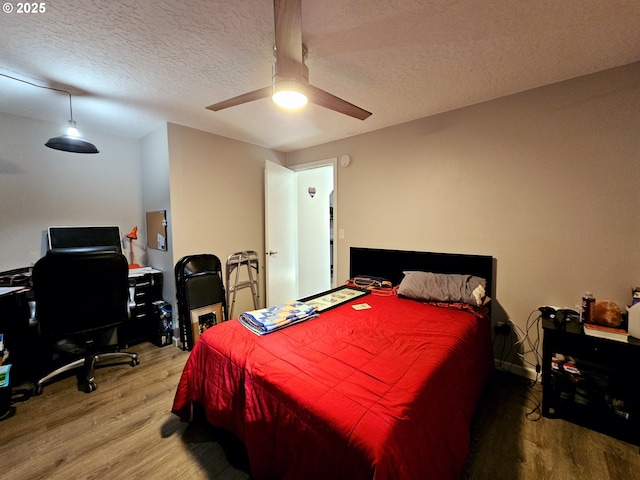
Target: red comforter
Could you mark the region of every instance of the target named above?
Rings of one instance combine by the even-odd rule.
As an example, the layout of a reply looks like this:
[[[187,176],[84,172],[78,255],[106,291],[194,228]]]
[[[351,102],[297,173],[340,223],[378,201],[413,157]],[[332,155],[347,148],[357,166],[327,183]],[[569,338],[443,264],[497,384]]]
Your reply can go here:
[[[202,405],[211,424],[235,432],[247,447],[253,479],[459,479],[468,455],[471,418],[482,390],[493,370],[492,349],[488,321],[463,311],[432,306],[405,299],[370,295],[352,303],[368,302],[372,309],[356,311],[348,304],[323,313],[318,318],[260,337],[250,332],[235,319],[209,328],[194,345],[178,386],[172,411],[184,421],[190,420],[192,401]]]

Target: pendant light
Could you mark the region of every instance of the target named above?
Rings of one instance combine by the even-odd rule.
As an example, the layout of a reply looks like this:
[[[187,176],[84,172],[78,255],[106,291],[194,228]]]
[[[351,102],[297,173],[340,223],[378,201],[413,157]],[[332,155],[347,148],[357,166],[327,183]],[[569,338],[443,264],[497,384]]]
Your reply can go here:
[[[69,96],[70,118],[67,129],[65,134],[60,136],[49,139],[45,144],[47,147],[58,150],[77,153],[99,153],[98,149],[91,143],[82,138],[76,127],[76,123],[73,119],[71,96],[70,92],[66,92]]]
[[[84,139],[79,133],[76,127],[76,123],[73,118],[71,93],[69,91],[40,85],[27,81],[4,74],[0,73],[1,76],[24,83],[40,88],[66,93],[69,97],[70,118],[68,122],[68,126],[65,134],[48,140],[44,145],[50,148],[63,151],[77,153],[99,153],[98,149],[92,144]]]

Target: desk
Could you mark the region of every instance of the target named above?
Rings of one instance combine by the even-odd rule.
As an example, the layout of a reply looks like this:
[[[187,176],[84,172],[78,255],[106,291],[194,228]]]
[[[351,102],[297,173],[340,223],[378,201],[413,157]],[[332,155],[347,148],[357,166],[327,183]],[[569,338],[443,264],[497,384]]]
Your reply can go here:
[[[37,335],[37,326],[29,322],[30,314],[29,302],[32,298],[32,291],[27,288],[21,288],[17,290],[7,291],[2,286],[4,294],[0,295],[0,330],[4,335],[5,348],[9,351],[10,355],[8,361],[12,364],[11,373],[12,384],[17,384],[27,380],[35,365],[35,361],[30,354],[33,350],[33,342],[38,342]]]
[[[39,374],[43,364],[37,352],[42,352],[36,322],[34,318],[36,307],[32,291],[29,287],[30,281],[29,268],[0,273],[0,330],[4,335],[4,343],[10,354],[12,384],[18,384],[32,379]],[[130,305],[131,319],[123,325],[119,331],[119,342],[122,348],[145,341],[151,341],[160,346],[171,343],[171,335],[167,343],[161,343],[162,334],[158,330],[158,311],[156,303],[162,301],[163,275],[161,271],[147,267],[129,270]],[[78,281],[82,280],[83,275],[79,274]],[[24,284],[19,286],[14,283]]]

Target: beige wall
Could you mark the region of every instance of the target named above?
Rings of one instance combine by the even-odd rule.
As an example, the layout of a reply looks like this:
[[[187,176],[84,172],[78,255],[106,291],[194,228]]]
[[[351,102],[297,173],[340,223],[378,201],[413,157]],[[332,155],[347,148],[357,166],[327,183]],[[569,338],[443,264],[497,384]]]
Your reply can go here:
[[[208,253],[216,254],[224,265],[228,256],[236,251],[249,250],[258,250],[261,268],[264,260],[264,164],[265,158],[282,164],[285,156],[257,146],[173,124],[168,124],[169,165],[173,250],[173,263],[185,255]],[[235,313],[253,309],[250,290],[245,289],[238,292]],[[264,269],[262,267],[260,282],[261,300],[264,304]]]
[[[347,167],[338,167],[339,228],[345,230],[345,240],[339,240],[338,282],[347,279],[349,246],[361,246],[494,255],[497,260],[497,279],[493,321],[509,318],[524,331],[529,313],[540,305],[575,306],[586,289],[594,292],[596,298],[613,300],[623,306],[630,301],[632,285],[640,284],[640,196],[637,183],[640,148],[640,64],[634,64],[359,136],[286,155],[288,166],[349,153],[353,162]]]

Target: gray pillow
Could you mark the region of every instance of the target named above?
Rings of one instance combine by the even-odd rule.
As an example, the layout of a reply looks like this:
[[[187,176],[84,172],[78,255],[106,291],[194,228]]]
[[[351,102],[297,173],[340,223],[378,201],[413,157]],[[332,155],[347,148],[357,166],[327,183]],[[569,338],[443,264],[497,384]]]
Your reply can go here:
[[[486,279],[472,275],[454,274],[446,274],[417,271],[404,271],[405,275],[398,288],[398,295],[422,301],[457,303],[464,303],[477,307],[482,305],[485,300]]]

